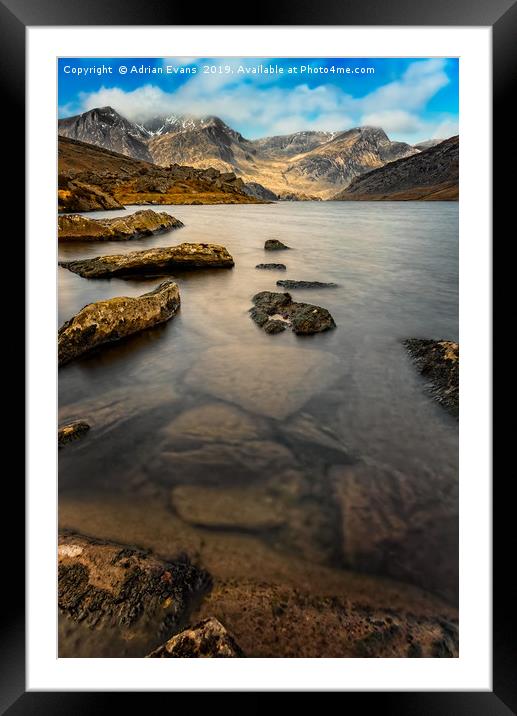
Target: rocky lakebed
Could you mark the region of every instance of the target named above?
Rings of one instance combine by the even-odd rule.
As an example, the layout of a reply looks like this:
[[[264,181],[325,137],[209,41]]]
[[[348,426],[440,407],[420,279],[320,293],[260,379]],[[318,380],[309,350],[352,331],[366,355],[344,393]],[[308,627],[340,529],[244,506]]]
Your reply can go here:
[[[59,655],[66,657],[457,657],[459,652],[458,589],[458,478],[457,207],[408,203],[404,206],[306,202],[302,205],[180,206],[59,216],[59,572]],[[273,252],[284,263],[268,263]]]

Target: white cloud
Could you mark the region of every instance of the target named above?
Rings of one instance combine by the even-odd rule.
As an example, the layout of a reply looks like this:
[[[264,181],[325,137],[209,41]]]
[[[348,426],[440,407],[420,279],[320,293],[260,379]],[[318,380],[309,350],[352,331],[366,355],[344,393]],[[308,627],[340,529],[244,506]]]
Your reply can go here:
[[[104,88],[92,93],[80,94],[78,112],[109,104],[130,120],[141,122],[158,115],[183,114],[198,116],[216,115],[250,138],[267,135],[294,132],[302,129],[343,130],[362,124],[382,126],[390,137],[414,142],[434,136],[440,131],[450,137],[455,118],[443,117],[433,125],[421,119],[422,111],[430,99],[449,82],[445,69],[445,60],[435,59],[413,62],[399,79],[385,85],[360,98],[355,98],[334,84],[323,84],[313,88],[304,83],[291,88],[279,85],[275,75],[259,74],[251,76],[231,74],[205,74],[200,71],[201,66],[195,58],[166,58],[165,62],[186,65],[195,63],[199,70],[178,87],[171,76],[171,91],[165,91],[151,82],[134,90],[124,91],[118,88]],[[235,70],[239,65],[255,65],[257,60],[233,58],[225,61]]]

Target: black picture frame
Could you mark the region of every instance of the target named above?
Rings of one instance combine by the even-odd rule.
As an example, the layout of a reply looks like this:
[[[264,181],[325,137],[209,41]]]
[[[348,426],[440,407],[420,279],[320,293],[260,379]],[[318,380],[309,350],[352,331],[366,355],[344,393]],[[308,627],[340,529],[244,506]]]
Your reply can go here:
[[[501,222],[508,218],[512,204],[510,192],[515,193],[512,183],[504,180],[503,164],[509,160],[508,135],[513,84],[517,75],[517,2],[513,0],[438,0],[420,5],[408,0],[322,0],[316,4],[264,0],[250,9],[249,17],[235,13],[239,22],[228,22],[219,5],[205,5],[201,13],[199,7],[162,0],[90,0],[83,2],[75,0],[0,0],[0,73],[4,106],[0,116],[4,125],[4,142],[15,120],[18,131],[23,122],[25,102],[25,28],[35,26],[99,25],[197,25],[201,14],[204,26],[230,25],[491,26],[493,34],[493,101],[494,213]],[[517,713],[517,674],[515,612],[510,590],[512,560],[506,560],[505,547],[511,543],[513,520],[504,512],[513,508],[513,503],[505,493],[512,488],[511,474],[496,485],[493,495],[498,517],[494,520],[493,665],[493,692],[395,692],[341,693],[344,708],[350,708],[357,697],[368,698],[360,704],[384,713],[453,716],[481,714],[495,716]],[[114,694],[59,692],[25,692],[25,604],[23,550],[23,534],[16,534],[16,549],[12,548],[13,526],[4,536],[4,573],[8,605],[1,613],[0,712],[15,716],[23,714],[78,714],[103,713],[114,708]],[[24,520],[24,485],[21,476],[15,481],[8,475],[14,495],[9,497],[10,524],[20,525]],[[23,144],[18,138],[17,161],[12,162],[7,176],[2,177],[6,187],[24,186]],[[258,694],[245,708],[253,713],[261,708],[265,694]],[[208,708],[213,708],[215,695],[201,694]]]

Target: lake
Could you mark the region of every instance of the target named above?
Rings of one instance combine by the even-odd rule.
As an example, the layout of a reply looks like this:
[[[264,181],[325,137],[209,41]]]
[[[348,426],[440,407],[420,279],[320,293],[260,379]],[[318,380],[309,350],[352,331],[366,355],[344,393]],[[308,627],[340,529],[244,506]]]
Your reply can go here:
[[[189,242],[222,243],[235,258],[235,268],[176,274],[181,294],[181,310],[171,321],[64,366],[59,373],[59,420],[84,419],[93,425],[86,437],[59,451],[59,524],[92,535],[150,548],[166,557],[184,552],[209,570],[216,584],[227,586],[225,597],[211,596],[210,609],[223,612],[229,627],[259,629],[245,613],[242,585],[272,585],[339,596],[351,590],[376,600],[392,590],[406,599],[435,599],[454,607],[457,600],[458,422],[426,394],[425,383],[406,354],[401,340],[411,337],[458,340],[458,204],[453,202],[289,202],[265,205],[159,206],[185,223],[182,229],[134,241],[59,244],[60,261]],[[338,328],[315,336],[267,335],[248,317],[252,296],[262,290],[278,290],[278,279],[313,280],[338,283],[336,288],[291,290],[292,297],[328,308]],[[85,279],[59,267],[59,325],[88,303],[115,296],[144,294],[162,280]],[[292,248],[288,251],[265,252],[264,240],[277,238]],[[132,206],[125,211],[91,212],[91,217],[113,217],[149,207]],[[255,265],[266,262],[285,262],[287,271],[256,270]],[[268,653],[285,654],[268,644]],[[230,609],[229,588],[236,589]]]

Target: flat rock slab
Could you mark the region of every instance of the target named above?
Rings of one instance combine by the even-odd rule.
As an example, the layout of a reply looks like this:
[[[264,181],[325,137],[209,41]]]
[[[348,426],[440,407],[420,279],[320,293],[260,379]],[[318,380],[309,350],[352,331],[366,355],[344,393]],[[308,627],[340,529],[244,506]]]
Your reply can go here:
[[[429,381],[429,392],[440,404],[457,417],[459,413],[459,343],[445,340],[407,339],[404,344],[409,354],[412,358],[421,374]]]
[[[278,345],[242,345],[238,347],[231,345],[209,349],[201,354],[188,373],[186,379],[187,384],[220,399],[225,400],[253,413],[276,418],[283,418],[298,410],[312,397],[327,388],[340,378],[342,365],[336,356],[324,351]]]
[[[83,421],[76,421],[59,427],[58,432],[58,445],[62,446],[83,436],[89,431],[90,425]]]
[[[82,215],[75,214],[58,217],[58,240],[63,241],[116,241],[134,239],[182,227],[184,224],[179,220],[165,212],[156,212],[150,209],[138,211],[127,216],[103,219],[96,219]]]
[[[243,658],[244,654],[234,639],[215,617],[210,617],[183,631],[149,654],[147,658]]]
[[[265,250],[286,250],[291,248],[280,241],[275,239],[269,239],[271,240],[266,240],[264,247]]]
[[[89,259],[59,262],[59,265],[86,278],[101,278],[161,275],[166,275],[175,271],[214,268],[230,268],[234,266],[234,260],[225,247],[213,244],[198,244],[184,243],[177,246],[136,251],[120,255],[101,256]]]
[[[279,293],[264,291],[255,295],[252,299],[254,305],[250,310],[250,315],[254,322],[261,327],[268,333],[277,333],[290,326],[293,332],[299,335],[309,335],[331,329],[336,327],[335,321],[327,309],[311,304],[293,301],[289,293]],[[280,325],[281,320],[285,322],[285,326]]]
[[[146,551],[126,545],[91,538],[66,531],[60,535],[58,546],[58,604],[61,615],[65,618],[62,631],[66,631],[69,640],[74,631],[90,643],[90,649],[97,656],[144,656],[159,643],[181,629],[196,601],[212,584],[208,574],[194,566],[185,558],[175,561],[161,560]]]
[[[181,519],[193,525],[210,528],[240,530],[249,531],[271,529],[281,526],[285,521],[281,503],[265,491],[259,488],[250,487],[246,488],[239,487],[227,488],[183,485],[177,487],[172,491],[171,500],[174,508]]]
[[[338,284],[329,282],[331,283],[316,281],[279,280],[275,283],[279,286],[288,289],[301,289],[324,288],[334,288],[338,286]]]
[[[136,297],[117,297],[87,305],[60,328],[58,334],[58,359],[60,366],[104,344],[111,343],[143,330],[165,322],[175,315],[180,306],[179,287],[171,280],[167,280],[152,291]]]
[[[263,263],[256,265],[255,269],[270,270],[286,270],[286,265],[281,263]]]

